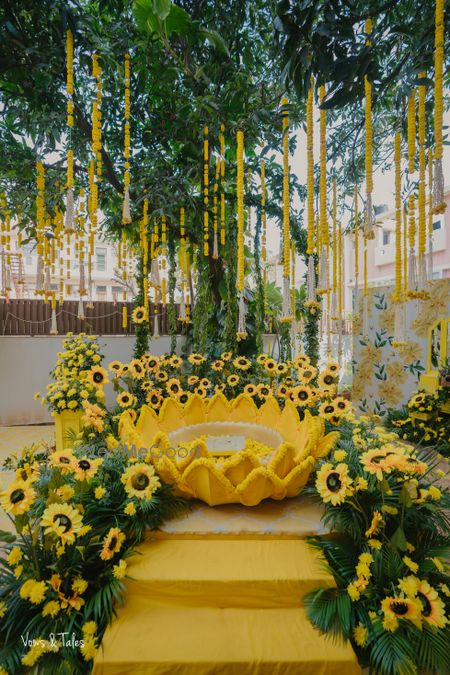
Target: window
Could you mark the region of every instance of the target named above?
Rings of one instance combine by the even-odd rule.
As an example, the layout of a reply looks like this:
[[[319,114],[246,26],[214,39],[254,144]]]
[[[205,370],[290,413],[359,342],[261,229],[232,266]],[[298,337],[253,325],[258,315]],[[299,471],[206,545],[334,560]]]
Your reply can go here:
[[[433,222],[433,231],[440,230],[441,228],[441,220],[438,220]]]
[[[112,292],[112,297],[114,301],[118,301],[117,300],[119,297],[120,293],[124,292],[123,291],[123,288],[120,286],[112,286],[111,290]]]
[[[382,241],[383,245],[389,245],[390,241],[390,231],[388,230],[383,230],[383,237]]]
[[[107,253],[106,248],[97,248],[96,251],[96,267],[97,271],[106,271],[106,257]]]

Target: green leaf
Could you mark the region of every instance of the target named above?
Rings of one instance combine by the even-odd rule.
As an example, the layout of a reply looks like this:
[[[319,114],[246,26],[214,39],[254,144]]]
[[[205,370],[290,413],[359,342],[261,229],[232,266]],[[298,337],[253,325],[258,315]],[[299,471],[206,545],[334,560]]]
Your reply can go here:
[[[11,532],[0,530],[0,541],[3,541],[7,543],[13,543],[16,539],[15,534],[14,536]]]
[[[172,2],[171,0],[153,0],[153,9],[154,13],[158,16],[160,20],[165,20],[168,16],[171,10]]]
[[[225,42],[218,32],[214,30],[210,29],[201,28],[198,33],[205,38],[210,44],[220,52],[229,55],[229,52]]]
[[[177,5],[173,4],[172,5],[170,12],[165,22],[166,32],[169,37],[173,33],[177,33],[180,35],[186,35],[189,31],[191,29],[192,23],[190,15],[182,8]]]
[[[397,548],[403,551],[407,551],[407,542],[403,528],[399,526],[392,536],[390,540],[391,544]]]

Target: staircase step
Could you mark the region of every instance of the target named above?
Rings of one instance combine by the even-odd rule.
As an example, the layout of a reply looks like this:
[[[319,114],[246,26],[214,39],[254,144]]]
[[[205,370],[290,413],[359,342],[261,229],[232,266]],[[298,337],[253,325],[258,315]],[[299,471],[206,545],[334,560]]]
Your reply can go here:
[[[271,609],[160,607],[151,606],[146,598],[133,596],[127,599],[125,607],[119,610],[117,617],[105,633],[103,645],[95,660],[93,675],[220,675],[357,675],[361,673],[354,653],[350,646],[332,642],[319,634],[309,623],[303,608]]]
[[[333,586],[333,580],[324,569],[319,555],[302,540],[149,540],[138,549],[141,554],[133,557],[128,569],[129,578],[126,582],[129,595],[145,597],[159,603],[208,607],[298,607],[306,593],[320,586]]]

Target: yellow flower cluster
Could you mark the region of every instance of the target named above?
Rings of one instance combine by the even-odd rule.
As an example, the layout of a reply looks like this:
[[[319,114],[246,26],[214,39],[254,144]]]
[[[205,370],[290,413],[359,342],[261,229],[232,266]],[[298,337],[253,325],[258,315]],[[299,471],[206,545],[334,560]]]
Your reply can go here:
[[[237,288],[241,293],[244,288],[244,162],[243,158],[244,150],[244,135],[242,130],[238,130],[236,135],[237,145],[237,233],[237,244],[238,248],[237,253]]]
[[[44,254],[44,240],[45,218],[45,171],[42,162],[38,161],[36,163],[36,170],[37,174],[36,179],[36,186],[37,190],[36,201],[36,227],[37,249],[37,254],[41,256]],[[37,289],[36,294],[42,293],[43,289]]]
[[[96,81],[96,98],[93,102],[92,109],[92,150],[96,159],[96,170],[98,183],[101,181],[102,171],[102,159],[101,155],[102,139],[102,114],[101,110],[102,100],[102,82],[101,78],[102,74],[102,69],[99,63],[99,56],[95,53],[92,58],[92,74]]]
[[[283,253],[283,276],[289,279],[290,267],[290,201],[289,178],[289,117],[287,108],[288,100],[285,98],[282,99],[282,120],[283,142]]]
[[[203,236],[203,252],[205,256],[209,256],[209,139],[208,137],[209,131],[207,126],[205,126],[203,132],[203,205],[204,203],[203,212],[203,227],[204,231]]]
[[[329,235],[327,219],[327,172],[326,168],[327,162],[326,135],[326,110],[322,106],[320,109],[320,173],[319,208],[320,227],[321,237],[321,244],[328,249],[329,245]],[[325,86],[321,85],[319,89],[319,100],[321,106],[325,97]]]
[[[314,82],[312,77],[308,93],[306,113],[307,149],[307,221],[308,225],[307,234],[307,254],[311,256],[314,252],[314,239],[315,235],[314,218],[314,171],[313,136],[313,100]]]
[[[426,200],[425,187],[426,165],[426,152],[425,148],[426,134],[426,86],[421,84],[418,88],[419,95],[418,108],[418,127],[419,157],[419,181],[418,204],[418,251],[419,261],[424,257],[426,248]],[[419,77],[426,78],[426,72],[422,72]]]

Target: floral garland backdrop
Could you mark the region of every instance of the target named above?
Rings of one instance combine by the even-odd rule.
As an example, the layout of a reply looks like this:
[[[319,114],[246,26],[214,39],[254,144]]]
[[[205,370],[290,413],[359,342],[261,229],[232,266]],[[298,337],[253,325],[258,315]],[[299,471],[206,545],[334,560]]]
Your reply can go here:
[[[353,375],[352,384],[352,400],[357,410],[366,413],[374,413],[384,417],[389,408],[405,405],[418,387],[419,378],[426,368],[428,328],[438,319],[450,316],[450,279],[442,279],[429,284],[430,297],[426,300],[408,300],[406,306],[406,343],[399,347],[393,347],[394,336],[395,308],[392,298],[392,288],[384,287],[369,289],[369,328],[367,337],[362,334],[362,313],[356,310],[353,323],[354,336],[354,352],[352,366]],[[354,307],[360,306],[357,299]]]

